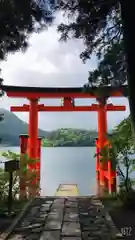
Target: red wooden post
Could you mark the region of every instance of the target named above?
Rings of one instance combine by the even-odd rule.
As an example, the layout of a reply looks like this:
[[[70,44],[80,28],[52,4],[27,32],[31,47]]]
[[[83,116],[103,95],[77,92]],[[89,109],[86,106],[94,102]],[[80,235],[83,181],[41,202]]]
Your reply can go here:
[[[37,158],[36,156],[37,161],[36,163],[32,165],[31,169],[35,169],[36,173],[36,177],[35,178],[32,182],[33,185],[37,184],[35,185],[37,185],[37,189],[35,195],[38,196],[40,195],[40,168],[41,164],[40,166],[41,156],[41,142],[42,138],[40,137],[38,137],[37,142]]]
[[[28,133],[29,137],[28,144],[28,157],[31,159],[36,160],[37,158],[37,148],[38,130],[38,110],[37,108],[38,104],[38,100],[36,99],[29,99],[30,101],[29,112],[29,116]],[[29,187],[29,195],[34,196],[36,195],[36,190],[34,187],[33,189],[35,181],[32,181],[30,186]],[[36,164],[29,164],[29,171],[36,170]]]
[[[25,167],[26,167],[28,166],[25,166],[24,161],[24,155],[27,154],[28,137],[28,135],[20,135],[20,155],[21,153],[20,162],[20,168]],[[20,199],[23,199],[27,197],[26,188],[25,173],[21,176],[20,177]]]
[[[98,140],[99,152],[101,152],[105,145],[106,141],[107,127],[107,123],[106,108],[106,104],[101,104],[103,103],[99,102],[98,115]],[[106,167],[105,164],[104,164],[100,162],[100,177],[99,175],[100,180],[100,184],[102,188],[104,188],[106,184],[105,183],[104,172]],[[101,159],[101,156],[100,157]]]
[[[41,164],[41,148],[42,138],[40,137],[38,137],[38,141],[37,145],[38,149],[37,154],[37,159],[39,160],[36,164],[37,176],[36,181],[38,185],[38,190],[36,195],[40,195],[40,180],[41,174],[40,176]]]
[[[40,159],[41,159],[41,149],[42,137],[38,137],[38,151],[37,158]]]
[[[99,151],[98,142],[98,138],[96,138],[96,171],[98,176],[97,177],[99,181]]]
[[[108,185],[109,193],[116,193],[117,192],[117,188],[116,173],[116,168],[114,169],[112,169],[111,162],[108,158]],[[111,145],[109,144],[110,149],[111,147]]]
[[[97,195],[100,195],[100,178],[99,163],[99,149],[98,142],[98,138],[96,138],[96,177],[97,191]]]
[[[29,158],[31,158],[36,159],[37,155],[37,147],[38,131],[38,110],[37,108],[38,104],[38,100],[36,99],[30,99],[29,116],[28,134],[29,135],[28,148],[28,154]]]

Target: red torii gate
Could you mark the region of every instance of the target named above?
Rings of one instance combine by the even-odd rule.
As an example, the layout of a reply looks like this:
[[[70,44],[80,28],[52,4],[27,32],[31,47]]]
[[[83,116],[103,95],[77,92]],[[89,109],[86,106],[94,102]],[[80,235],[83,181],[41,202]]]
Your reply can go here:
[[[110,87],[102,88],[104,90],[109,94],[105,97],[104,95],[99,97],[98,93],[96,93],[97,88],[91,88],[89,92],[84,92],[84,88],[48,88],[26,87],[2,86],[3,90],[7,91],[6,92],[8,97],[22,98],[26,98],[30,101],[30,105],[25,105],[21,106],[11,107],[11,111],[24,111],[29,112],[29,126],[28,133],[29,137],[28,146],[28,157],[37,159],[37,150],[38,128],[38,111],[64,112],[73,111],[98,111],[98,142],[97,151],[100,152],[107,142],[106,133],[107,135],[107,117],[106,115],[107,111],[124,111],[126,106],[115,106],[111,104],[106,104],[107,97],[123,97],[125,94],[125,89],[127,92],[127,85],[120,88],[114,88]],[[101,185],[105,186],[107,181],[107,187],[109,192],[116,191],[116,172],[112,172],[109,160],[106,164],[101,163],[99,157],[97,157],[97,166],[98,178]],[[38,104],[38,100],[41,98],[63,98],[64,102],[63,106],[45,106],[42,104]],[[75,106],[72,101],[76,98],[95,98],[98,100],[98,104],[93,104],[90,106]]]

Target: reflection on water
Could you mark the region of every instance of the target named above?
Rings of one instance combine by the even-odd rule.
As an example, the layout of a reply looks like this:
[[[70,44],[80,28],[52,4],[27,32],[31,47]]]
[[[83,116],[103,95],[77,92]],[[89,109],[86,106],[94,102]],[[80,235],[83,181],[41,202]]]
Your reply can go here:
[[[91,195],[95,194],[97,189],[96,184],[95,160],[94,156],[93,158],[95,152],[95,148],[83,147],[61,147],[57,148],[42,148],[41,161],[41,194],[44,195],[54,195],[57,188],[59,184],[77,184],[79,188],[81,196],[82,195]],[[0,152],[9,150],[20,153],[19,152],[19,147],[0,147]],[[4,160],[4,158],[0,159]]]

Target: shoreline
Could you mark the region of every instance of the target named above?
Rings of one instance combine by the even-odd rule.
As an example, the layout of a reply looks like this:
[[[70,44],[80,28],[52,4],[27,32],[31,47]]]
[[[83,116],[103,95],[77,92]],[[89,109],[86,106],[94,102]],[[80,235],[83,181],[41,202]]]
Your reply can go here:
[[[71,145],[73,146],[42,146],[40,147],[47,148],[55,148],[60,147],[58,148],[62,147],[60,148],[67,147],[97,147],[95,146],[86,146],[88,145],[84,146],[78,146],[80,145],[75,146]],[[1,149],[3,147],[20,147],[20,145],[10,145],[6,144],[8,145],[4,144],[6,145],[0,145]]]

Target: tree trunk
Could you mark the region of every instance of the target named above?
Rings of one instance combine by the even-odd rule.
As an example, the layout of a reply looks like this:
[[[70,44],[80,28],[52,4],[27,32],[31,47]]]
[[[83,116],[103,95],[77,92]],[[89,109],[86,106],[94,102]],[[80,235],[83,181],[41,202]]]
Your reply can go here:
[[[134,61],[135,55],[135,18],[134,1],[132,0],[120,0],[121,7],[121,11],[123,26],[124,41],[125,47],[126,58],[127,62],[128,80],[129,98],[129,103],[130,107],[131,115],[134,131],[134,137],[135,135],[135,59]]]
[[[126,156],[126,173],[125,182],[126,192],[129,192],[129,168],[128,159]]]

